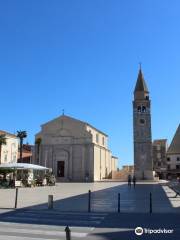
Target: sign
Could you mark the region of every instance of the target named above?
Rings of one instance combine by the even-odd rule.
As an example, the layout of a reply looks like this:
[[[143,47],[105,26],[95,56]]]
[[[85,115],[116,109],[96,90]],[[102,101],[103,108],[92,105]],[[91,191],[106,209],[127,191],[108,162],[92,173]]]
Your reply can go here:
[[[15,181],[15,187],[21,187],[22,186],[22,182],[20,181]]]

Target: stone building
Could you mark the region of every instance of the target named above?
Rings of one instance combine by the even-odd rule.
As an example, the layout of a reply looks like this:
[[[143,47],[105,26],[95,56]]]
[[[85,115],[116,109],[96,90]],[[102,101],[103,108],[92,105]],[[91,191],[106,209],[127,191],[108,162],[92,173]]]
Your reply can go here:
[[[58,180],[65,181],[96,181],[111,177],[112,171],[117,169],[117,158],[112,156],[111,152],[108,148],[108,137],[106,134],[87,123],[73,118],[65,115],[63,115],[41,126],[41,131],[35,136],[36,140],[35,153],[35,163],[51,168]]]
[[[180,125],[179,125],[174,136],[172,141],[167,151],[167,175],[172,177],[176,177],[179,176],[180,178]]]
[[[5,131],[0,130],[0,135],[5,135],[6,140],[6,144],[2,145],[0,149],[1,151],[0,158],[0,163],[15,163],[17,162],[18,154],[18,139],[16,135],[9,133]]]
[[[134,93],[133,110],[133,122],[134,144],[134,165],[135,175],[137,179],[153,179],[153,173],[152,152],[151,128],[151,103],[149,97],[149,92],[145,81],[143,75],[141,68],[140,68]]]
[[[153,169],[158,177],[161,178],[165,179],[166,178],[167,164],[166,158],[167,146],[167,139],[157,139],[159,140],[154,140],[152,145],[153,161]]]

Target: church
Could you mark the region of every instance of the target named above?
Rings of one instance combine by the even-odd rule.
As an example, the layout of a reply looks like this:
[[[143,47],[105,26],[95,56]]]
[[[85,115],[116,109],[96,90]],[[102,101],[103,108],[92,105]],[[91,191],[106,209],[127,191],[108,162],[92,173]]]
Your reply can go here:
[[[111,178],[112,172],[117,170],[118,162],[117,157],[112,156],[111,152],[108,148],[108,137],[106,134],[87,123],[73,118],[69,116],[63,114],[63,115],[42,125],[41,126],[41,131],[35,135],[35,156],[34,160],[36,164],[42,165],[52,169],[52,172],[55,174],[57,181],[70,181],[76,182],[92,181],[90,182]]]

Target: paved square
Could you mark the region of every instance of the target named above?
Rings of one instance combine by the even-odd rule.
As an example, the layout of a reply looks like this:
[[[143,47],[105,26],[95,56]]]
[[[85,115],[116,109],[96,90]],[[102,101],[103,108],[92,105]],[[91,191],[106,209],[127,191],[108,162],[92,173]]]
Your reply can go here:
[[[150,191],[152,194],[152,208],[153,212],[167,212],[176,213],[180,211],[180,197],[174,198],[175,194],[166,184],[161,184],[154,182],[148,182],[144,183],[140,182],[135,187],[128,188],[127,183],[113,182],[99,182],[95,183],[59,183],[54,187],[19,188],[17,208],[29,207],[35,209],[47,209],[47,203],[48,195],[54,195],[54,208],[63,211],[76,211],[87,212],[88,208],[88,190],[92,190],[91,199],[91,210],[94,212],[117,212],[118,206],[118,193],[120,193],[120,208],[121,212],[129,212],[127,213],[140,212],[145,213],[149,212],[150,204]],[[0,189],[0,208],[13,208],[15,199],[15,189]]]
[[[130,240],[143,239],[160,239],[179,240],[180,232],[179,214],[180,212],[180,197],[174,198],[175,194],[171,189],[164,184],[159,184],[154,182],[138,183],[135,189],[132,187],[128,188],[127,183],[111,182],[102,182],[98,183],[60,183],[53,187],[44,187],[19,189],[18,202],[18,209],[0,209],[0,240],[40,240],[44,239],[65,240],[65,232],[64,230],[67,225],[71,228],[72,240],[84,239],[89,240],[113,240],[126,239]],[[4,208],[10,208],[14,207],[15,189],[1,190],[0,191],[0,206]],[[140,237],[135,235],[135,227],[154,229],[173,229],[173,234],[169,235],[161,234],[144,234]],[[49,193],[54,195],[54,209],[50,210],[47,209],[47,201]],[[92,192],[91,197],[91,208],[92,212],[88,214],[88,192],[89,188]],[[153,214],[148,213],[150,204],[149,199],[150,191],[152,194],[152,206]],[[120,208],[121,212],[117,214],[118,193],[120,193]]]

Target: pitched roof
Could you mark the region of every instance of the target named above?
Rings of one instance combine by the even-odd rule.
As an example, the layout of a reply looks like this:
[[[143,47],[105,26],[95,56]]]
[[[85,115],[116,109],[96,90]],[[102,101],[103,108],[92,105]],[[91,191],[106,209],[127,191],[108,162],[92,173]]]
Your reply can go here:
[[[170,154],[179,154],[180,152],[180,123],[177,129],[173,139],[168,149],[167,153]]]
[[[90,124],[84,121],[79,120],[72,117],[65,115],[61,115],[64,116],[68,118],[73,120],[78,121],[86,125],[87,125],[100,133],[101,133],[106,136],[109,136],[107,134],[100,130],[96,128]]]
[[[23,150],[22,154],[22,158],[32,157],[32,152],[24,152]],[[18,152],[18,161],[20,158],[20,152]]]
[[[13,137],[18,137],[14,134],[12,134],[2,130],[0,130],[0,135],[4,134],[5,135]]]
[[[145,81],[144,78],[141,68],[140,69],[138,75],[138,76],[134,92],[139,92],[137,91],[145,92],[149,92]]]
[[[71,119],[73,121],[79,122],[88,126],[92,128],[98,132],[108,137],[108,135],[102,131],[96,128],[90,124],[86,122],[80,120],[69,116],[63,114],[63,115],[60,116],[54,119],[49,121],[44,124],[41,125],[41,126],[49,124],[49,123],[57,120],[58,119]]]

